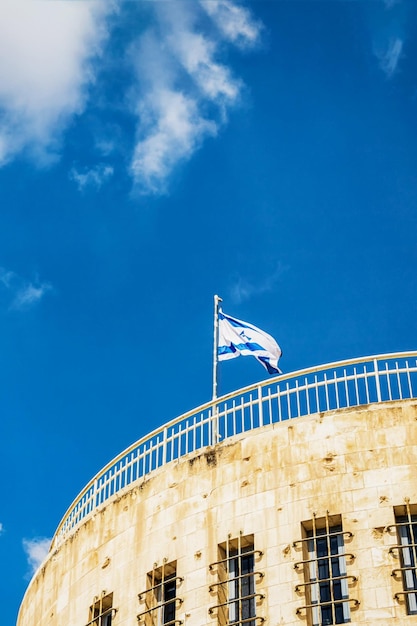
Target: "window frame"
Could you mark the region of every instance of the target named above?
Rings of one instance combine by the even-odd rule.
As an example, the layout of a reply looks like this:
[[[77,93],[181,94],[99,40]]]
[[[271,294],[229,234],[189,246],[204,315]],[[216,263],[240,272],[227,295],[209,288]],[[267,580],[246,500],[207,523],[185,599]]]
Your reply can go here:
[[[343,530],[341,515],[326,515],[319,519],[314,515],[312,519],[301,524],[303,538],[293,543],[294,548],[302,549],[304,559],[294,564],[294,568],[303,572],[305,581],[295,586],[296,593],[305,593],[306,604],[295,611],[298,615],[306,611],[308,626],[330,626],[334,624],[350,623],[351,619],[351,610],[359,605],[359,601],[350,597],[349,586],[357,581],[357,577],[347,574],[347,568],[354,559],[354,554],[345,552],[345,542],[350,540],[354,536],[351,532]]]
[[[113,606],[113,593],[108,594],[104,590],[101,595],[93,597],[93,603],[90,607],[89,612],[89,621],[86,626],[112,626],[113,619],[116,613],[116,609]]]
[[[392,576],[397,579],[401,576],[403,592],[397,592],[393,597],[398,601],[401,597],[405,598],[405,602],[407,615],[417,615],[417,505],[411,505],[407,499],[405,504],[399,507],[394,507],[395,523],[387,528],[388,532],[395,529],[397,537],[398,544],[390,547],[389,553],[400,559],[400,567],[392,570]]]
[[[265,621],[263,617],[256,615],[257,604],[265,598],[264,594],[256,592],[256,584],[263,578],[264,573],[256,570],[256,564],[263,555],[262,551],[254,549],[254,535],[243,536],[241,533],[237,538],[233,539],[229,536],[226,542],[219,544],[218,549],[219,560],[209,565],[209,571],[217,573],[218,581],[209,585],[209,593],[217,593],[217,604],[209,608],[209,615],[217,611],[218,625],[223,626],[254,626]]]
[[[155,567],[147,575],[147,589],[137,595],[140,602],[145,603],[146,609],[137,615],[138,622],[150,626],[173,626],[184,623],[177,616],[177,608],[182,605],[183,600],[177,596],[178,587],[183,581],[182,577],[177,576],[176,560],[169,563],[165,561],[161,567]]]

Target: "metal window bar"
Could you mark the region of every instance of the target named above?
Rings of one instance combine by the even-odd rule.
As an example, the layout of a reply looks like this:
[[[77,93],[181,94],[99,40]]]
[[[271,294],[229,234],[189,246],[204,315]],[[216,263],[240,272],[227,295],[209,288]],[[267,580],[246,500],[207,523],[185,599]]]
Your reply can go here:
[[[341,531],[337,531],[329,532],[329,537],[334,537],[340,535],[349,539],[353,538],[353,533],[349,531],[345,531],[339,530]],[[298,545],[302,545],[308,542],[312,539],[309,537],[304,537],[303,539],[297,540],[292,543],[293,547],[297,549]],[[299,563],[304,563],[308,561],[306,561],[302,561]]]
[[[339,604],[343,604],[352,605],[353,608],[357,607],[361,604],[359,600],[352,598],[348,598],[350,599],[343,600],[323,602],[322,605],[323,606],[327,605],[328,606],[334,605],[335,603]],[[307,604],[303,606],[296,609],[296,615],[300,615],[304,611],[308,611],[313,609],[317,607],[317,604]],[[330,624],[330,622],[324,622],[321,624],[325,625]],[[343,623],[342,621],[337,623]]]
[[[177,596],[177,586],[183,582],[183,578],[176,575],[176,567],[175,563],[164,563],[161,568],[154,569],[147,575],[150,582],[150,587],[138,594],[139,602],[144,602],[148,608],[137,615],[137,619],[139,623],[150,624],[158,624],[158,626],[172,626],[183,622],[176,617],[177,608],[183,603],[183,599]]]
[[[256,604],[264,599],[264,594],[255,591],[256,581],[262,580],[264,573],[255,570],[255,559],[261,557],[263,553],[254,549],[252,536],[246,537],[240,536],[232,541],[228,536],[227,542],[219,549],[224,552],[224,557],[209,565],[209,571],[217,570],[219,580],[215,583],[211,584],[209,588],[210,592],[216,591],[218,600],[217,604],[209,608],[209,615],[217,612],[219,624],[223,626],[230,625],[237,626],[244,624],[254,626],[260,621],[256,619]]]
[[[325,582],[335,581],[344,579],[353,581],[352,582],[352,583],[357,582],[357,577],[352,575],[344,575],[342,576],[336,577],[338,576],[333,576],[328,578],[324,578],[320,579],[320,582],[324,583]],[[316,584],[316,582],[314,581],[310,581],[305,583],[297,584],[294,591],[299,592],[303,587],[305,588],[312,585]]]
[[[350,621],[350,602],[355,605],[359,602],[349,598],[349,584],[355,583],[357,579],[353,576],[348,576],[346,568],[347,560],[352,561],[355,555],[344,553],[344,538],[352,538],[352,533],[343,531],[340,524],[332,525],[327,512],[324,519],[324,526],[317,526],[317,518],[313,515],[311,531],[309,530],[306,537],[293,543],[293,547],[302,546],[306,558],[299,562],[294,564],[294,568],[304,570],[305,582],[299,584],[294,588],[297,593],[302,590],[306,595],[307,603],[296,611],[298,615],[303,609],[307,611],[310,626],[346,623]]]
[[[113,602],[113,594],[107,594],[104,590],[100,596],[94,596],[93,603],[90,609],[90,620],[85,626],[111,626],[113,618],[117,610],[112,606]]]
[[[114,608],[109,608],[111,609],[106,610],[98,616],[95,617],[90,621],[85,626],[111,626],[114,617],[117,611],[118,610]]]
[[[401,596],[405,596],[407,610],[407,614],[412,615],[417,615],[417,515],[412,515],[409,502],[407,499],[404,508],[404,515],[395,514],[396,523],[387,528],[388,532],[395,528],[399,543],[390,547],[389,553],[394,554],[396,551],[400,561],[401,567],[393,570],[391,574],[395,577],[399,571],[401,575],[403,583],[403,592],[395,594],[394,598],[398,600]]]
[[[265,576],[264,572],[258,571],[254,571],[248,574],[244,574],[234,577],[233,581],[237,581],[239,579],[246,579],[250,577],[258,577],[258,580],[260,580]],[[215,591],[216,587],[218,587],[224,585],[225,585],[229,582],[226,580],[224,581],[220,581],[210,584],[209,588],[209,592]],[[246,557],[246,552],[245,555]]]
[[[294,569],[299,570],[304,567],[304,566],[317,561],[317,557],[314,557],[310,559],[306,559],[295,563],[294,565]],[[351,564],[355,558],[355,555],[351,553],[342,553],[338,556],[343,556],[344,558],[348,560],[348,564]]]

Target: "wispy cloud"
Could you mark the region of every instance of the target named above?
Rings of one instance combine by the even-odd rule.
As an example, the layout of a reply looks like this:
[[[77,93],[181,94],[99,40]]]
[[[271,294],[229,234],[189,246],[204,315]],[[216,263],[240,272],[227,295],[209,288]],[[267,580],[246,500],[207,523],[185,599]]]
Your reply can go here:
[[[195,100],[179,92],[168,89],[160,89],[152,92],[142,102],[139,108],[145,118],[152,111],[152,121],[145,136],[138,141],[132,160],[131,169],[135,182],[144,193],[164,193],[166,189],[166,180],[174,167],[182,160],[189,158],[199,145],[204,137],[208,135],[215,135],[217,131],[216,124],[205,119],[200,114],[198,104]]]
[[[69,174],[70,179],[74,181],[80,191],[84,191],[88,189],[98,190],[113,176],[114,172],[113,166],[104,164],[101,163],[90,169],[86,168],[79,170],[75,167],[72,168]]]
[[[198,149],[205,138],[215,136],[226,119],[227,110],[238,102],[242,86],[241,81],[233,76],[232,70],[221,62],[220,41],[225,39],[231,43],[250,39],[254,42],[259,35],[259,27],[252,21],[248,11],[238,10],[234,13],[232,3],[220,1],[208,9],[205,3],[155,3],[156,24],[138,39],[134,47],[138,83],[136,108],[138,119],[137,141],[131,165],[131,171],[137,188],[143,193],[160,193],[166,191],[167,180],[178,163],[189,158]],[[207,16],[219,23],[221,10],[227,13],[223,30],[203,28]]]
[[[259,39],[259,34],[262,27],[261,23],[253,19],[249,11],[245,8],[227,0],[201,0],[201,4],[204,9],[213,20],[225,38],[243,48],[252,47]]]
[[[410,18],[409,11],[410,7],[409,3],[404,3],[400,0],[382,0],[378,3],[369,5],[370,10],[369,14],[371,22],[373,52],[378,62],[380,68],[387,79],[391,79],[398,73],[401,61],[405,56],[404,50],[407,39],[408,26]]]
[[[27,283],[17,290],[15,297],[11,304],[11,309],[22,310],[30,308],[41,300],[46,293],[51,289],[51,285],[48,283],[37,284]]]
[[[0,521],[0,537],[4,532],[4,527],[2,523]]]
[[[123,158],[137,191],[146,194],[165,193],[170,176],[180,162],[189,159],[207,138],[216,136],[227,120],[229,111],[240,102],[244,85],[227,60],[228,46],[247,50],[260,40],[261,26],[247,9],[230,0],[197,0],[193,2],[154,2],[142,4],[95,0],[84,2],[51,2],[47,0],[1,0],[0,5],[0,167],[21,153],[36,157],[36,162],[44,165],[53,162],[60,151],[65,130],[91,111],[99,129],[89,148],[96,154],[98,163],[87,169],[72,168],[70,175],[80,191],[98,189],[114,174],[109,159]],[[113,67],[122,67],[123,79],[119,81],[117,99],[110,95],[108,77],[112,75],[112,95],[115,82]],[[109,134],[108,107],[115,107],[122,122]],[[127,149],[127,139],[120,130],[124,122],[134,125],[134,141]],[[120,45],[120,31],[126,38],[123,46],[105,45],[114,33]],[[89,102],[93,87],[99,101]],[[123,23],[129,18],[130,28],[123,30]],[[108,165],[101,164],[104,155]],[[137,25],[134,33],[131,24]]]
[[[282,275],[286,269],[280,264],[278,264],[274,271],[270,274],[262,279],[254,281],[251,281],[241,276],[236,277],[230,289],[230,297],[234,304],[239,304],[261,294],[272,292],[275,288]]]
[[[22,311],[29,309],[40,301],[48,291],[52,289],[51,283],[41,282],[37,277],[34,281],[29,281],[23,278],[13,271],[0,267],[0,285],[8,303],[8,308],[13,310]]]
[[[397,69],[398,64],[402,54],[403,48],[403,40],[397,37],[389,41],[386,49],[382,52],[377,52],[376,54],[379,60],[380,67],[387,77],[387,78],[391,78],[393,76]]]
[[[96,2],[51,2],[47,0],[1,0],[0,5],[0,120],[0,166],[24,149],[36,153],[38,162],[44,164],[51,160],[58,148],[62,132],[73,115],[83,110],[89,85],[94,79],[90,61],[99,54],[106,35],[104,18],[108,13],[112,3]]]
[[[34,574],[43,561],[46,557],[48,553],[51,543],[51,539],[42,537],[38,537],[33,539],[23,539],[22,543],[24,551],[25,551],[30,569],[30,575]]]
[[[401,0],[383,0],[383,2],[387,10],[391,9],[393,7],[401,2]]]
[[[14,278],[16,276],[15,273],[9,270],[3,269],[5,268],[0,267],[0,283],[7,289],[9,289]]]

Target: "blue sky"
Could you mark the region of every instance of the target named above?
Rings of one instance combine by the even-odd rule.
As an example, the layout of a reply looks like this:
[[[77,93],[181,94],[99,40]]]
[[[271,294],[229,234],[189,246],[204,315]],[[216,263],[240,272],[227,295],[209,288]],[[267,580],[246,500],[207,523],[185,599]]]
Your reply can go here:
[[[273,335],[284,349],[280,365],[285,372],[345,358],[412,349],[417,347],[417,243],[417,5],[414,1],[260,0],[239,4],[230,0],[121,2],[58,0],[1,0],[0,15],[0,393],[2,453],[0,463],[4,495],[0,518],[0,579],[6,600],[4,624],[15,624],[17,610],[31,574],[68,505],[89,479],[117,453],[157,426],[211,398],[213,294],[222,295],[225,312],[255,324]],[[256,359],[242,358],[220,364],[220,392],[226,392],[266,377]]]

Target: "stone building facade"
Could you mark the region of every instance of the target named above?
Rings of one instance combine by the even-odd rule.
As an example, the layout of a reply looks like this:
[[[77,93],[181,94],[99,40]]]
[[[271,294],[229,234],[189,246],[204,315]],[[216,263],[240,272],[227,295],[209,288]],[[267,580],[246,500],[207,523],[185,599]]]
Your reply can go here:
[[[49,554],[31,582],[22,603],[16,626],[155,626],[183,624],[187,626],[265,625],[276,626],[314,626],[344,623],[374,626],[405,626],[417,624],[417,469],[417,400],[410,398],[324,411],[264,425],[186,453],[122,487],[83,517],[60,541],[54,541]]]

